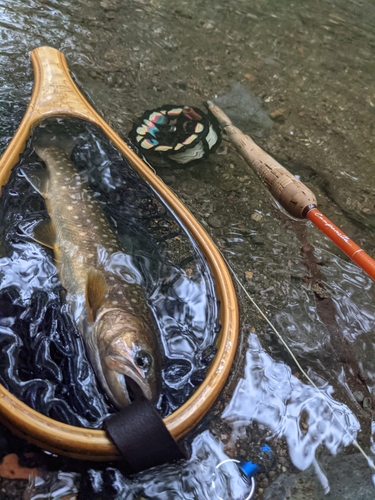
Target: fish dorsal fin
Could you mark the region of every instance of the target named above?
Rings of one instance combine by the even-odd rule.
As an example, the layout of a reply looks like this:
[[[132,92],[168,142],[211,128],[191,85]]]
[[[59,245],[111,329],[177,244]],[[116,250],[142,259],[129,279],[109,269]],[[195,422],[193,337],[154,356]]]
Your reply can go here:
[[[51,220],[43,221],[38,224],[35,228],[33,232],[33,240],[42,245],[52,249],[53,250],[55,249],[56,235],[56,230],[55,226]]]
[[[49,177],[47,169],[41,166],[34,169],[23,169],[21,170],[23,174],[28,181],[33,187],[43,198],[47,198]]]
[[[88,272],[86,283],[86,303],[88,311],[89,319],[91,322],[95,321],[96,316],[105,296],[107,289],[106,281],[104,276],[102,272],[94,268],[90,268]]]

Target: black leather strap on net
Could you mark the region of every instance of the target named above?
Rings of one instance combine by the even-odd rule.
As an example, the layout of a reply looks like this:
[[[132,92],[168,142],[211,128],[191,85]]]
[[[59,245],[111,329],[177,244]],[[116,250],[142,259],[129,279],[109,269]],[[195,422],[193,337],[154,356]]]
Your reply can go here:
[[[104,426],[107,432],[122,454],[129,473],[136,473],[164,463],[171,462],[186,458],[186,454],[175,440],[168,430],[163,421],[151,402],[144,398],[139,398],[130,405],[122,409],[118,412],[106,418],[104,422]]]

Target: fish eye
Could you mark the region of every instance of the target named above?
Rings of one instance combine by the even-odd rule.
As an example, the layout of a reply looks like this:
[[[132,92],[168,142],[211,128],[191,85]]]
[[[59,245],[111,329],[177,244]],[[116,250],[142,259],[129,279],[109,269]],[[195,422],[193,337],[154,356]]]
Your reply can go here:
[[[152,358],[147,352],[143,351],[140,351],[136,353],[135,360],[136,365],[140,368],[144,370],[148,370],[151,367],[152,363]]]

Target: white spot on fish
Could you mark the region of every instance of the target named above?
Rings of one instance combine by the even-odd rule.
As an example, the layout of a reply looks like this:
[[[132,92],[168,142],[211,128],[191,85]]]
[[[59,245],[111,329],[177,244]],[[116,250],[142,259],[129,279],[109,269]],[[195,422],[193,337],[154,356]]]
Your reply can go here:
[[[73,210],[73,208],[70,204],[69,206],[67,206],[68,211],[69,210]]]
[[[112,301],[113,306],[114,305],[117,305],[118,303],[118,301]]]
[[[76,215],[72,218],[76,219],[79,219],[79,216]]]
[[[130,299],[132,301],[130,302],[137,303],[137,299],[134,298]]]

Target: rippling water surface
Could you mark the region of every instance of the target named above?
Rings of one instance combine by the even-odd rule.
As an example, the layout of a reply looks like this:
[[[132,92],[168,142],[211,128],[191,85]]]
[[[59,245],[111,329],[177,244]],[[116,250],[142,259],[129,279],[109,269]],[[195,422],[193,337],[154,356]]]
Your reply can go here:
[[[0,2],[0,108],[0,147],[3,152],[18,125],[31,94],[33,75],[28,51],[45,44],[63,51],[76,81],[104,118],[124,137],[131,130],[132,121],[148,109],[171,103],[203,107],[202,101],[217,98],[232,120],[317,194],[320,209],[372,256],[374,252],[375,199],[374,150],[375,84],[374,80],[375,6],[367,0],[320,0],[302,3],[258,0],[200,1],[133,0],[23,1]],[[230,464],[216,491],[208,487],[213,469],[226,457],[258,465],[256,498],[323,498],[329,487],[331,498],[374,498],[371,466],[352,443],[355,438],[371,460],[373,456],[373,408],[375,404],[374,283],[309,223],[292,220],[280,211],[254,175],[225,140],[217,153],[199,164],[180,170],[166,169],[157,171],[208,231],[247,290],[295,354],[298,364],[239,288],[241,312],[240,344],[229,382],[205,422],[186,440],[194,447],[188,464],[148,473],[131,483],[116,472],[99,472],[93,467],[74,480],[76,484],[104,484],[107,498],[246,498],[248,485]],[[271,449],[269,457],[259,450],[266,443]],[[33,484],[30,491],[36,497],[38,485]],[[304,371],[317,387],[312,387]],[[145,490],[138,489],[142,479]]]

